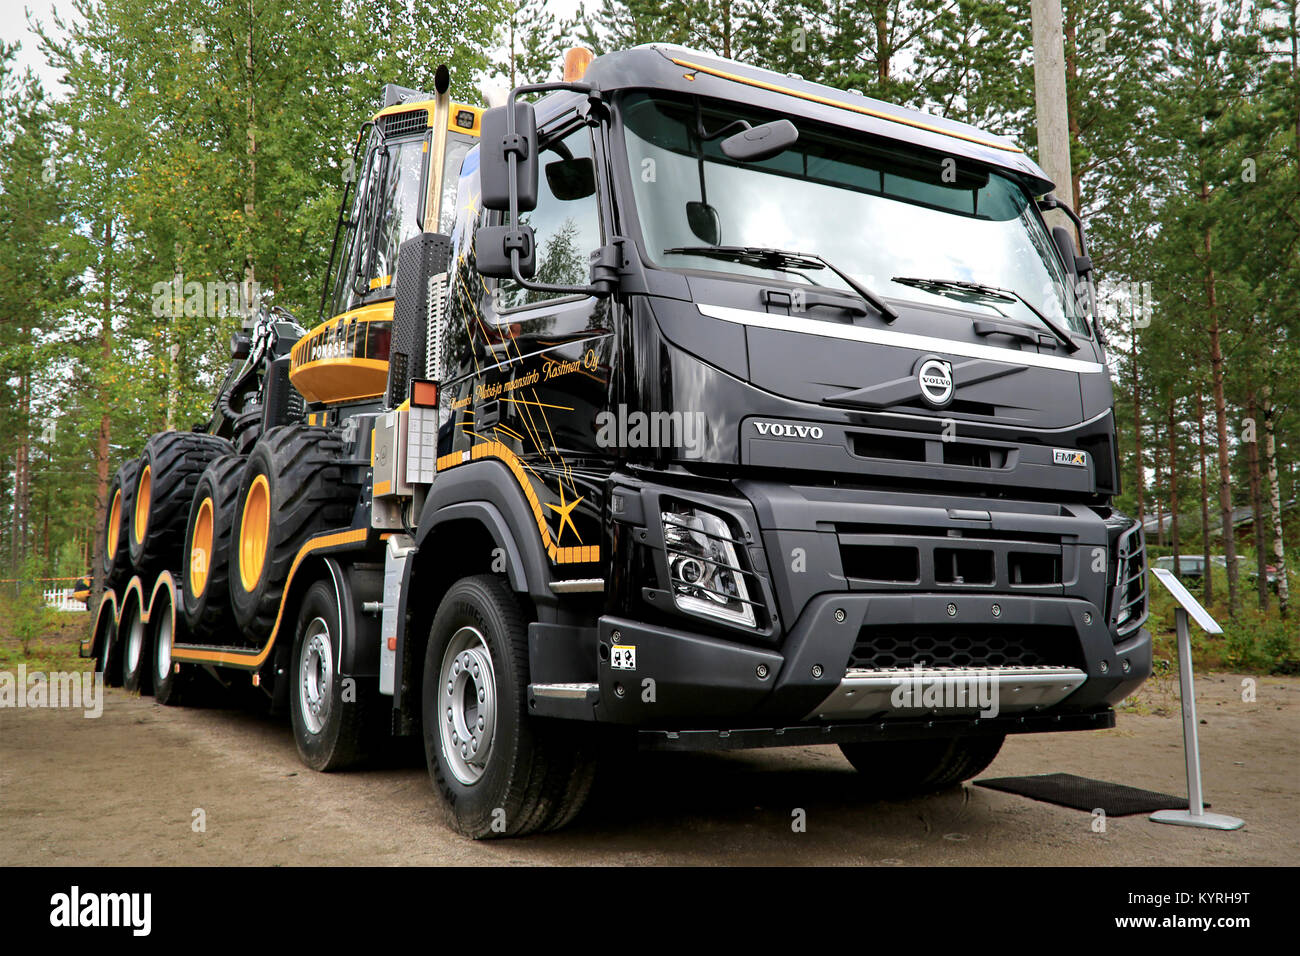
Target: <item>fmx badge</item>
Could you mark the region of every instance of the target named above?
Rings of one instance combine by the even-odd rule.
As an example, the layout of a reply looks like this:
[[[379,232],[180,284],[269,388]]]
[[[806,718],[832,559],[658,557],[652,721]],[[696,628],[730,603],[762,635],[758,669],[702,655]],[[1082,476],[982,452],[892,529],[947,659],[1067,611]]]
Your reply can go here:
[[[636,647],[632,645],[612,645],[611,650],[611,665],[613,669],[636,671]]]
[[[1066,465],[1087,467],[1087,462],[1086,452],[1077,450],[1055,448],[1053,451],[1053,463],[1059,465]]]

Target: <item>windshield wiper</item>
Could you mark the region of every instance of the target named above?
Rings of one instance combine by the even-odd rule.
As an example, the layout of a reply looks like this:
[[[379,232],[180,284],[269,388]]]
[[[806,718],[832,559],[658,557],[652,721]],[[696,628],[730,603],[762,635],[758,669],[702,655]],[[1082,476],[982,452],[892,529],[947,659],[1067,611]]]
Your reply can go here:
[[[857,280],[819,255],[764,247],[740,246],[689,246],[665,249],[664,254],[696,255],[781,271],[792,269],[816,269],[827,268],[845,282],[853,292],[874,308],[890,324],[899,318],[898,313],[881,298]]]
[[[1018,301],[1037,317],[1041,322],[1068,351],[1073,352],[1078,351],[1079,345],[1072,340],[1068,332],[1033,305],[1023,296],[1014,290],[963,280],[918,278],[912,277],[894,276],[891,281],[938,294],[955,291],[962,291],[985,297],[1002,301]]]

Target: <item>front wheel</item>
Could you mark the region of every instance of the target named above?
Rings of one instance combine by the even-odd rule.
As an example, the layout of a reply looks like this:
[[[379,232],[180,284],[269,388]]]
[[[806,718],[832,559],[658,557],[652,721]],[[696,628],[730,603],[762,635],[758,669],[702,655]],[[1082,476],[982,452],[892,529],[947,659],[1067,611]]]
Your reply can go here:
[[[457,830],[475,839],[523,835],[565,824],[576,814],[591,787],[593,758],[581,737],[556,723],[537,721],[527,714],[528,659],[526,622],[516,595],[495,575],[481,575],[462,579],[446,593],[433,622],[424,662],[422,689],[426,758],[433,784],[448,805]]]
[[[358,763],[366,757],[370,746],[377,705],[374,699],[374,689],[339,673],[341,646],[341,617],[334,590],[326,581],[318,581],[307,591],[301,606],[293,653],[292,683],[289,691],[291,718],[297,749],[304,764],[316,771],[340,770]]]
[[[974,737],[871,742],[840,745],[841,751],[851,764],[866,778],[871,789],[883,795],[898,796],[921,794],[944,789],[976,776],[989,766],[996,757],[1004,741],[1004,735]]]

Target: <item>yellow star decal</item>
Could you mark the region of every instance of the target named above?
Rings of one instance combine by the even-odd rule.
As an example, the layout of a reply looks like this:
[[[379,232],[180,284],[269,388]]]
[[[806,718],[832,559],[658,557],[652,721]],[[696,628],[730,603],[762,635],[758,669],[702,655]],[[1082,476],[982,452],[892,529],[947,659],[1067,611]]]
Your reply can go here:
[[[548,502],[546,506],[561,515],[557,538],[561,538],[566,525],[572,529],[580,545],[582,541],[570,514],[578,504],[583,501],[585,496],[577,498],[572,502],[566,503],[562,486],[560,492],[561,504],[557,506]]]

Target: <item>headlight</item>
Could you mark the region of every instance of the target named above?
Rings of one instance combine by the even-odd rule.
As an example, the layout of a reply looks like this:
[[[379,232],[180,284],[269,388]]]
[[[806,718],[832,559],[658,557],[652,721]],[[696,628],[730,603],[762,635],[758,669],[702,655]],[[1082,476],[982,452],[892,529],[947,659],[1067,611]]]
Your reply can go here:
[[[683,611],[717,619],[728,623],[754,627],[757,621],[755,605],[745,581],[745,571],[737,555],[737,546],[744,546],[721,515],[684,503],[665,503],[661,516],[672,593],[677,607]]]

